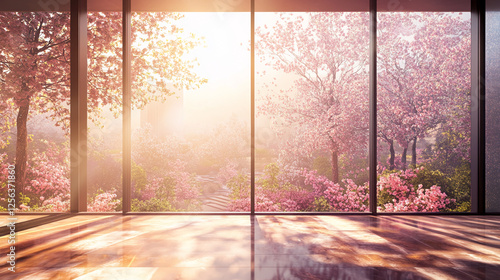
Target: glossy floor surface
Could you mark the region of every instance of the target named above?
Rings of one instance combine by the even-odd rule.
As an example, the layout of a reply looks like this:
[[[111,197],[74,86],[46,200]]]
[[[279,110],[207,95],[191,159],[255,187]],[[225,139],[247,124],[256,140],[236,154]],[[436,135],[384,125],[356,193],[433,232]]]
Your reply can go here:
[[[1,265],[0,279],[208,279],[413,279],[500,279],[500,217],[496,216],[258,216],[165,216],[159,215],[74,216],[16,233],[16,273],[7,270],[6,254],[9,245],[6,236],[0,237]]]

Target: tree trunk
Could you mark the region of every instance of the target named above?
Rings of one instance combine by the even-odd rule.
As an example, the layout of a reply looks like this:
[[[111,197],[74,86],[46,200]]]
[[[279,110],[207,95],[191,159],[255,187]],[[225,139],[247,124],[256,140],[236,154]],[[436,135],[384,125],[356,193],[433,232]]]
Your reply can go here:
[[[404,148],[403,151],[401,159],[402,165],[402,170],[406,170],[406,162],[407,152],[407,148]]]
[[[395,158],[394,141],[392,140],[391,139],[389,143],[390,147],[389,146],[390,150],[390,170],[394,170],[395,168]]]
[[[412,151],[412,163],[411,163],[413,168],[417,167],[416,166],[417,158],[416,148],[417,138],[416,136],[413,140]]]
[[[26,178],[27,156],[28,137],[27,130],[27,122],[29,111],[29,101],[23,103],[19,108],[17,119],[17,132],[16,155],[15,167],[16,173],[16,194],[24,193],[25,184]]]
[[[334,183],[338,183],[339,182],[339,178],[338,161],[338,152],[336,151],[332,151],[331,163],[332,165],[332,180]]]

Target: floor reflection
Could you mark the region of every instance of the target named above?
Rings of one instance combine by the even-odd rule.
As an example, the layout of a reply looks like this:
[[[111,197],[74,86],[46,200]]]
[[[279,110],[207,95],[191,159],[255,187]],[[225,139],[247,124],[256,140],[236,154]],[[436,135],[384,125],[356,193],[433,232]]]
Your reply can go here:
[[[311,216],[161,216],[96,216],[88,215],[71,217],[19,232],[17,242],[16,274],[7,271],[6,256],[1,256],[0,279],[252,279],[497,279],[500,274],[500,216]],[[7,235],[0,239],[0,249],[4,252],[8,250]]]

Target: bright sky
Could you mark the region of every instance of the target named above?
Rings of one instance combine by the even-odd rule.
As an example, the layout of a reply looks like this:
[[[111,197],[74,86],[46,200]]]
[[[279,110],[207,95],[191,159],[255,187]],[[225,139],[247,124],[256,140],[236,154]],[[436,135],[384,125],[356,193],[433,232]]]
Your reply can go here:
[[[250,13],[201,13],[185,13],[179,24],[188,33],[193,33],[197,36],[205,38],[206,48],[200,47],[190,52],[190,56],[196,57],[200,65],[193,70],[200,76],[209,81],[199,89],[184,92],[184,119],[186,132],[192,132],[212,127],[219,123],[223,122],[232,116],[249,123],[250,119],[250,53],[249,49],[250,39]]]

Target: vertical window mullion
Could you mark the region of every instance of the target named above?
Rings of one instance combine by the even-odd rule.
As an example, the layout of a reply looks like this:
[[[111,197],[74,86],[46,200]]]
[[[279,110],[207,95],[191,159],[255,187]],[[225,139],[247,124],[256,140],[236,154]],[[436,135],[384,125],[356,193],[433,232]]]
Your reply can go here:
[[[471,25],[472,38],[471,55],[471,71],[471,88],[472,108],[471,115],[472,132],[471,139],[471,199],[471,209],[473,213],[481,214],[485,214],[485,118],[485,88],[484,84],[485,72],[485,0],[472,0],[471,3],[472,20]]]
[[[123,0],[123,18],[122,22],[123,26],[123,50],[123,62],[122,60],[123,66],[123,184],[122,211],[124,214],[131,211],[131,0]]]
[[[251,183],[251,214],[253,215],[255,212],[255,0],[251,0],[251,62]]]
[[[70,33],[71,41],[71,73],[70,122],[71,155],[70,196],[70,210],[72,213],[87,212],[87,130],[87,29],[87,0],[80,0],[76,1],[71,1],[71,12],[70,21],[71,29]]]
[[[372,214],[377,214],[377,190],[376,186],[377,182],[377,63],[377,51],[376,47],[377,43],[377,0],[370,0],[370,51],[369,58],[370,62],[369,67],[370,67],[369,78],[369,112],[370,116],[369,123],[369,195],[369,209]]]

